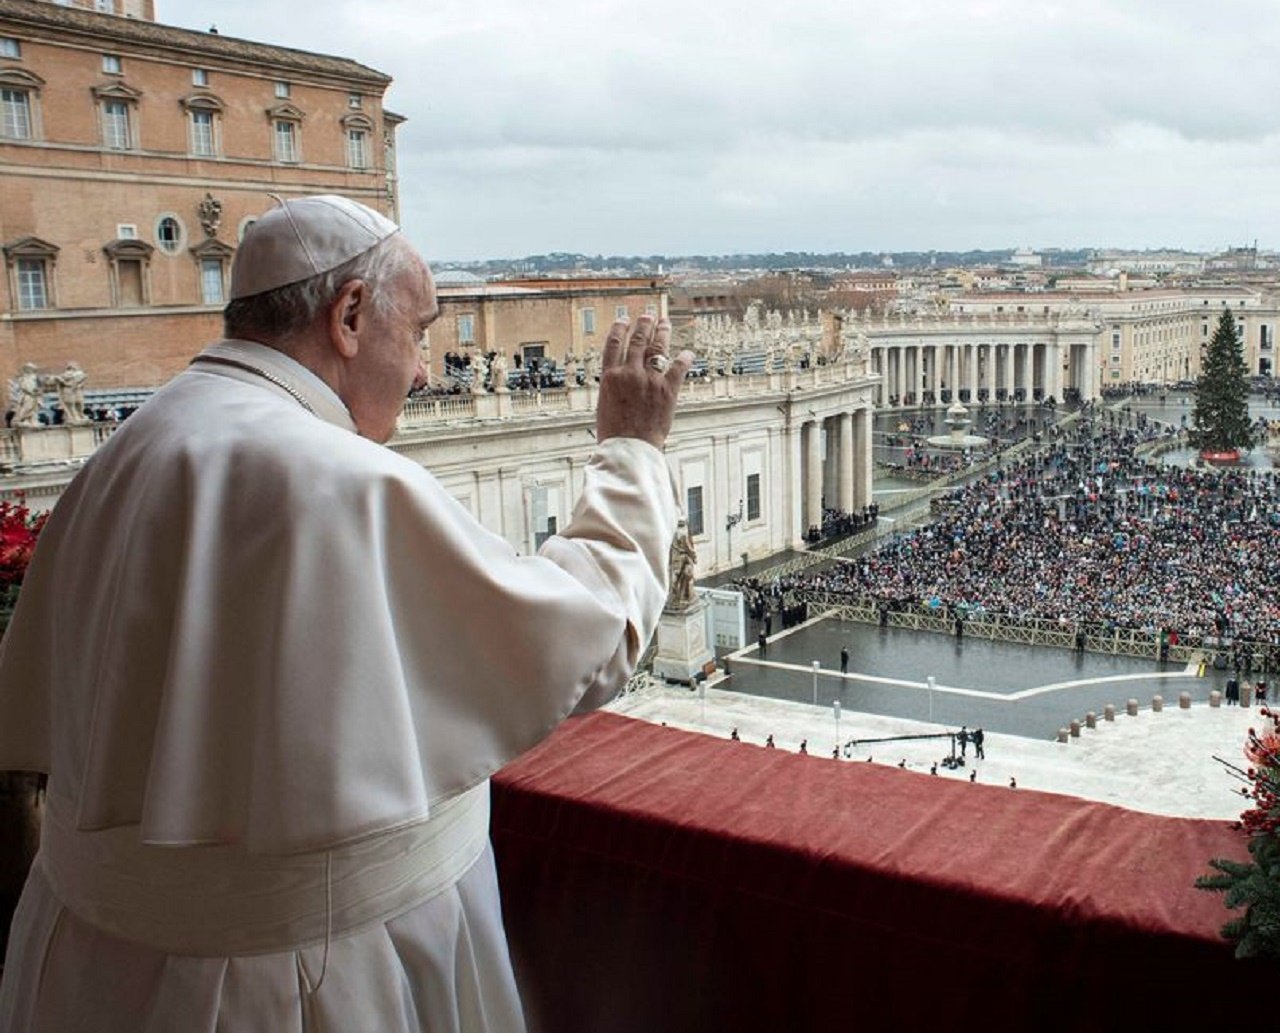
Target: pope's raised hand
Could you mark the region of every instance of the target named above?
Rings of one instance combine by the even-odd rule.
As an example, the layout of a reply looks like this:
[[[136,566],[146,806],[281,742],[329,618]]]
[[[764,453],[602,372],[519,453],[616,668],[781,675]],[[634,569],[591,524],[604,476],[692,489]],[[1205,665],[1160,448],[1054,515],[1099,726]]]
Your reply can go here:
[[[673,359],[668,352],[672,327],[667,319],[643,314],[632,328],[626,320],[615,321],[604,345],[597,415],[597,439],[603,441],[613,437],[636,437],[662,448],[670,430],[679,393],[694,356],[690,351],[683,351]]]

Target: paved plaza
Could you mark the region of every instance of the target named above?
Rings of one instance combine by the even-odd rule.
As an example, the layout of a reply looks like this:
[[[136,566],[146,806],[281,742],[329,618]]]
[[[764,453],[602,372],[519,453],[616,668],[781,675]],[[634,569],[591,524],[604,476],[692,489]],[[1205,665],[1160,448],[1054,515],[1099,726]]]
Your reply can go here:
[[[769,698],[812,703],[814,695],[813,661],[818,659],[817,703],[826,706],[839,699],[844,710],[937,723],[957,728],[962,724],[1007,734],[1046,739],[1091,709],[1100,715],[1108,702],[1121,711],[1131,696],[1146,707],[1157,692],[1175,707],[1179,692],[1188,691],[1195,702],[1206,702],[1211,688],[1221,688],[1226,674],[1210,671],[1205,678],[1187,665],[1053,648],[888,628],[821,616],[770,638],[763,659],[754,644],[727,657],[731,674],[718,688]],[[839,657],[842,644],[850,651],[849,674],[840,675]],[[926,685],[929,675],[937,680],[932,694]]]

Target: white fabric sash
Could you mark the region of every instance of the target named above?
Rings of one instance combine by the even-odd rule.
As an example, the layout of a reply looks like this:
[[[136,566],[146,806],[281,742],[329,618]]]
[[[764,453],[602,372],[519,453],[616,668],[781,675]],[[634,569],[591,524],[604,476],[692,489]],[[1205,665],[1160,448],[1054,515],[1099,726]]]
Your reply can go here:
[[[429,821],[328,850],[288,856],[254,855],[234,845],[179,847],[150,846],[140,842],[137,825],[90,832],[75,830],[71,804],[50,795],[46,805],[41,846],[35,863],[41,866],[55,894],[70,911],[108,933],[178,955],[221,956],[277,952],[326,942],[398,915],[455,884],[481,855],[488,838],[489,786],[488,780],[434,808]]]

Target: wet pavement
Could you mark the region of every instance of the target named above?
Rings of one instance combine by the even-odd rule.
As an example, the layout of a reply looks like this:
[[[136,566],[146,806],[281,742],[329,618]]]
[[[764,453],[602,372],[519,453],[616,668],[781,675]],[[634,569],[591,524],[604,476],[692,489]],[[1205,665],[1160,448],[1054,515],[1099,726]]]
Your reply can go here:
[[[729,659],[731,677],[718,687],[759,696],[812,703],[814,694],[813,659],[821,662],[817,682],[818,703],[827,707],[838,698],[843,709],[950,725],[982,726],[989,731],[1045,739],[1092,709],[1100,718],[1105,704],[1112,703],[1120,713],[1131,696],[1148,708],[1153,694],[1163,694],[1167,706],[1176,707],[1179,693],[1187,690],[1194,701],[1207,701],[1211,688],[1222,688],[1226,673],[1210,671],[1202,678],[1182,664],[1053,648],[889,628],[828,618],[820,618],[772,637],[762,661],[754,644]],[[839,651],[846,644],[850,652],[849,675],[839,674]],[[937,682],[930,694],[926,680],[931,674]]]

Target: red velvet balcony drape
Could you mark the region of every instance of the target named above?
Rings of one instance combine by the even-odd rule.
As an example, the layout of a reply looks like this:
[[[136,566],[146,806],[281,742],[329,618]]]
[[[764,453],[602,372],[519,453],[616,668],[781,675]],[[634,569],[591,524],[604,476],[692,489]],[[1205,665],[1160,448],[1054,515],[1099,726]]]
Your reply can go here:
[[[498,860],[508,934],[532,1026],[543,1033],[660,1033],[725,1030],[1131,1030],[1243,1023],[1271,1011],[1247,986],[1260,967],[1236,963],[1217,930],[1228,915],[1218,897],[1191,886],[1210,856],[1246,857],[1243,841],[1223,822],[1162,818],[1062,796],[956,781],[886,767],[795,755],[599,714],[574,721],[495,778],[492,834]]]

